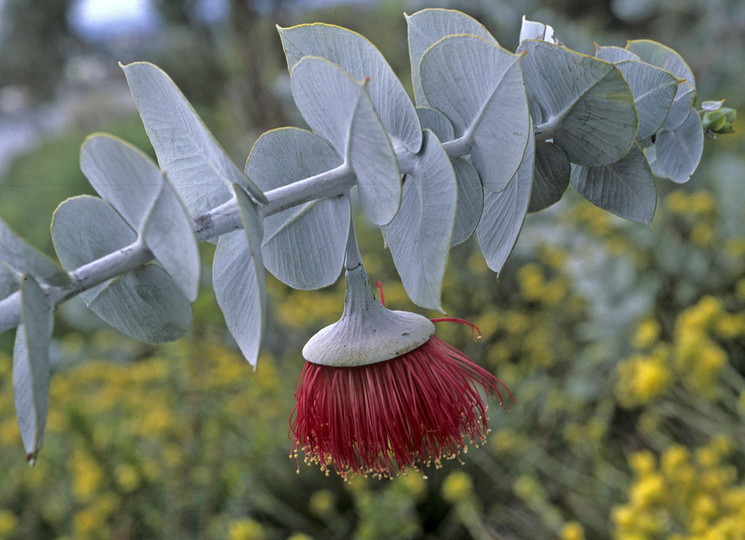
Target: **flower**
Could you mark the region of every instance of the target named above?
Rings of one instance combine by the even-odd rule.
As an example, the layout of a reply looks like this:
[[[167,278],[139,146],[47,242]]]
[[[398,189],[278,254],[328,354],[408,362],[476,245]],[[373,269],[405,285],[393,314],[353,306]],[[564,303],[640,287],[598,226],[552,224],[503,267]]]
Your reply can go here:
[[[299,450],[303,450],[306,464],[317,464],[326,472],[332,469],[345,478],[354,474],[390,477],[413,468],[422,469],[433,464],[439,468],[443,459],[453,459],[466,452],[468,442],[478,445],[488,433],[487,404],[482,392],[496,397],[502,406],[500,387],[507,389],[501,382],[458,350],[434,336],[434,323],[415,313],[388,310],[376,299],[362,264],[346,272],[347,288],[344,312],[339,322],[325,328],[310,340],[302,352],[306,359],[295,394],[297,402],[290,419],[293,455],[298,459]]]

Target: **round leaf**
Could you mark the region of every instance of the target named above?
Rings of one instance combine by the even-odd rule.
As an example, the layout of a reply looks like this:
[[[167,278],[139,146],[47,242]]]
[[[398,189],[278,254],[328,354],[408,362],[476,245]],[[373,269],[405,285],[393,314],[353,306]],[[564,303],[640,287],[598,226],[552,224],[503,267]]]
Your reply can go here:
[[[518,57],[506,51],[494,43],[474,36],[457,35],[444,38],[428,49],[423,56],[420,65],[422,85],[429,104],[444,113],[452,123],[457,137],[463,137],[471,152],[471,159],[479,174],[485,188],[498,191],[504,188],[517,170],[527,143],[529,119],[527,101]]]
[[[264,218],[264,237],[262,251],[264,264],[269,271],[283,282],[296,289],[317,289],[331,284],[338,278],[343,265],[351,217],[349,201],[346,196],[315,200]],[[334,151],[327,143],[311,132],[294,128],[285,128],[264,133],[254,144],[247,162],[246,173],[262,190],[267,191],[322,173],[339,165],[339,159]]]
[[[431,131],[426,131],[422,149],[416,157],[417,161],[413,173],[407,175],[404,183],[401,210],[390,224],[383,228],[383,233],[406,292],[413,302],[422,307],[440,310],[440,293],[456,214],[457,198],[457,186],[454,172],[449,159],[436,137]]]
[[[13,382],[15,407],[22,440],[29,461],[32,466],[42,443],[47,416],[50,372],[49,363],[49,342],[52,333],[53,319],[53,307],[37,282],[29,275],[24,275],[20,283],[21,299],[21,324],[17,327],[13,356]]]
[[[134,230],[141,234],[156,259],[181,287],[185,295],[192,301],[196,298],[199,286],[200,262],[197,243],[187,211],[170,185],[164,178],[159,168],[142,152],[120,139],[107,135],[97,135],[87,138],[81,150],[81,169],[98,194],[114,208]]]
[[[515,176],[503,191],[499,192],[484,190],[484,207],[477,231],[478,242],[489,268],[499,273],[511,252],[514,246],[523,224],[530,198],[534,167],[534,137],[530,136],[523,160]]]
[[[570,182],[571,168],[568,158],[563,150],[555,144],[547,143],[538,143],[535,148],[535,168],[528,212],[536,212],[547,208],[560,200]]]
[[[651,170],[640,148],[636,144],[627,155],[617,162],[607,166],[594,168],[579,167],[575,170],[571,181],[576,190],[592,203],[621,217],[648,224],[652,221],[656,205],[656,190]]]
[[[636,137],[638,126],[637,114],[631,90],[621,74],[612,64],[546,42],[529,40],[521,43],[521,49],[526,51],[522,64],[536,135],[542,141],[550,138],[566,152],[571,162],[589,166],[600,166],[615,162],[628,152]]]
[[[361,204],[373,223],[379,225],[388,224],[398,211],[401,195],[401,184],[397,158],[387,134],[374,109],[363,83],[358,83],[336,65],[322,58],[306,57],[295,65],[291,73],[293,97],[305,120],[314,131],[329,142],[355,173]]]
[[[160,166],[167,174],[191,215],[203,213],[229,200],[231,196],[231,184],[237,183],[245,188],[257,201],[266,202],[266,198],[230,159],[208,130],[190,104],[169,77],[155,65],[145,62],[137,62],[122,67],[149,138],[157,155]]]
[[[235,193],[244,227],[242,231],[236,231],[220,236],[213,260],[213,281],[216,297],[229,329],[245,358],[254,366],[257,362],[263,335],[263,325],[266,309],[266,291],[261,253],[261,240],[262,236],[261,223],[257,211],[248,197],[236,186]]]
[[[383,56],[375,46],[363,36],[347,29],[332,25],[318,23],[301,25],[288,28],[278,28],[287,59],[288,68],[292,69],[304,56],[316,56],[326,59],[339,66],[356,80],[370,80],[369,93],[374,107],[387,131],[396,144],[400,144],[415,154],[422,144],[422,131],[413,105],[402,85]]]
[[[478,174],[474,167],[465,158],[459,158],[452,163],[456,176],[458,188],[457,210],[451,245],[454,246],[464,242],[470,238],[475,230],[480,220],[484,202],[484,191]]]
[[[691,108],[687,118],[680,126],[673,130],[662,129],[657,135],[654,146],[657,165],[662,175],[677,183],[685,183],[690,179],[699,164],[703,150],[704,135],[700,117],[695,110]]]
[[[644,139],[655,133],[661,128],[667,117],[678,89],[679,81],[669,72],[643,62],[632,60],[625,60],[614,64],[620,70],[631,89],[639,117],[639,128],[637,134],[637,139]]]
[[[419,67],[421,59],[427,49],[441,39],[447,36],[458,34],[470,34],[496,43],[496,41],[482,24],[468,15],[456,10],[430,8],[421,10],[411,16],[405,15],[408,32],[409,53],[413,86],[415,98],[418,105],[426,106],[428,103],[422,87]]]
[[[137,270],[121,275],[82,292],[80,296],[92,311],[116,329],[134,338],[147,343],[158,343],[176,339],[184,333],[190,324],[191,316],[191,306],[179,287],[161,267],[148,263]],[[132,244],[136,239],[135,233],[107,203],[95,197],[81,196],[67,200],[58,207],[54,215],[52,226],[52,236],[55,248],[63,265],[67,268],[74,269]]]

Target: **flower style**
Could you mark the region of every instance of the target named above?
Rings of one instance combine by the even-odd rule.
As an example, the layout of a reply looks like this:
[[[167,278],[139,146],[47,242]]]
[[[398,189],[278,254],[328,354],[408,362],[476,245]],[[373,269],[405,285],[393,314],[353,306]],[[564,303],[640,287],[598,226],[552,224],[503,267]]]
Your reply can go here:
[[[487,404],[482,393],[496,397],[502,407],[501,387],[510,392],[501,382],[458,350],[434,336],[434,323],[428,319],[413,313],[388,310],[376,299],[362,264],[346,272],[347,290],[344,312],[338,322],[323,329],[310,340],[302,351],[306,360],[295,395],[297,400],[290,422],[293,455],[299,460],[298,453],[302,448],[307,464],[318,464],[327,474],[332,468],[345,479],[350,475],[372,475],[378,477],[391,477],[413,468],[440,467],[443,459],[454,459],[467,451],[468,441],[478,446],[488,434]]]

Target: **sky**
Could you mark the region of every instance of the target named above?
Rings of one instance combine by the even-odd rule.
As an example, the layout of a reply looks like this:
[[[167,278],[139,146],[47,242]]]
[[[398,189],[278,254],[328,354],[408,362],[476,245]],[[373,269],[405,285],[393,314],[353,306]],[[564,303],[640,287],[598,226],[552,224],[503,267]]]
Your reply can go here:
[[[106,33],[111,30],[126,26],[128,30],[136,29],[145,30],[151,30],[158,27],[158,15],[150,0],[77,0],[70,13],[70,21],[74,28],[82,34],[94,36]],[[201,12],[206,19],[219,19],[227,10],[227,0],[201,0]],[[298,4],[305,4],[310,8],[343,3],[368,3],[372,0],[301,0]]]

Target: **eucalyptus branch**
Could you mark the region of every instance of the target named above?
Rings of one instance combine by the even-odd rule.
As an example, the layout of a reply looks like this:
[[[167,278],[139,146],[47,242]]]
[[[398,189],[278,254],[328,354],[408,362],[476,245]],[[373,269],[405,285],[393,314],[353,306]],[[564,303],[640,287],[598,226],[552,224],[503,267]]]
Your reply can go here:
[[[140,237],[133,243],[107,255],[68,272],[71,283],[63,287],[49,286],[42,288],[54,307],[91,288],[113,278],[141,267],[154,259],[152,254]],[[342,196],[354,183],[354,177],[348,166],[345,164],[338,167],[265,193],[268,203],[259,207],[260,214],[265,217],[313,200],[329,197]],[[197,241],[206,241],[243,227],[236,199],[232,198],[214,209],[194,217],[192,221]],[[15,327],[20,323],[20,292],[16,291],[0,301],[0,333]]]
[[[0,332],[18,326],[14,349],[14,382],[17,412],[28,459],[33,461],[41,445],[48,404],[49,350],[55,306],[106,282],[99,295],[86,299],[89,308],[121,332],[151,344],[176,339],[188,329],[200,283],[199,241],[221,237],[212,260],[214,292],[228,328],[247,360],[255,365],[263,338],[267,298],[265,270],[295,289],[318,289],[334,283],[343,269],[361,262],[347,193],[356,185],[362,211],[381,229],[407,295],[419,307],[441,311],[441,291],[450,247],[476,236],[487,265],[498,274],[513,249],[527,212],[541,210],[559,201],[569,185],[594,204],[624,218],[650,224],[656,207],[655,176],[685,183],[694,173],[703,151],[703,121],[692,105],[695,92],[693,73],[673,50],[648,40],[630,41],[625,48],[599,47],[595,57],[579,54],[559,44],[548,26],[524,20],[517,54],[507,51],[476,21],[453,10],[425,10],[407,18],[415,104],[381,53],[359,34],[324,24],[279,28],[290,74],[293,99],[310,130],[289,127],[266,131],[253,145],[244,173],[230,160],[172,80],[155,65],[140,61],[122,67],[159,163],[122,140],[103,134],[88,137],[81,150],[81,169],[100,197],[76,196],[60,204],[51,227],[55,248],[68,277],[6,227],[0,228],[0,291],[19,290],[0,300]],[[704,106],[707,133],[729,133],[735,114],[715,101]],[[347,339],[379,347],[380,333],[324,341],[322,348],[347,354]],[[425,322],[425,341],[433,326],[425,317],[410,315]],[[534,125],[531,109],[547,120]]]

